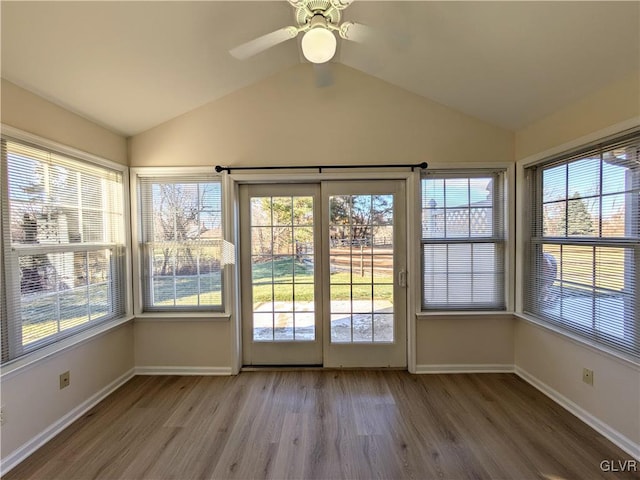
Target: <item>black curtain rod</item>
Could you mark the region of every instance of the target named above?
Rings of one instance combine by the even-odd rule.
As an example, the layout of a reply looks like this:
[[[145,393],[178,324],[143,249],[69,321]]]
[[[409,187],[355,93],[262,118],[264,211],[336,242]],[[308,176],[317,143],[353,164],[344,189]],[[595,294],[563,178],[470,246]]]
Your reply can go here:
[[[301,169],[317,169],[321,174],[323,169],[360,169],[364,168],[368,169],[375,168],[410,168],[413,172],[415,168],[426,169],[429,165],[425,162],[415,164],[393,164],[381,165],[377,164],[371,165],[350,165],[320,166],[273,166],[251,167],[228,167],[217,165],[214,170],[219,173],[225,171],[229,173],[233,170],[266,170]]]

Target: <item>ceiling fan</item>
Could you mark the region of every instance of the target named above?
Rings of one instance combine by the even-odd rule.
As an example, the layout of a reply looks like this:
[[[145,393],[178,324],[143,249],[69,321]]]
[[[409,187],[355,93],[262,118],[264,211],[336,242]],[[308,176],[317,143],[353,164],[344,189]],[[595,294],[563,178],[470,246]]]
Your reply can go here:
[[[334,31],[343,39],[360,42],[365,41],[370,34],[370,28],[364,25],[348,21],[341,23],[341,12],[351,4],[354,0],[286,0],[294,7],[297,26],[288,26],[262,36],[231,49],[230,54],[239,60],[244,60],[283,42],[296,37],[299,33],[304,32],[301,42],[302,53],[308,61],[314,64],[323,64],[329,61],[335,54],[337,43]]]

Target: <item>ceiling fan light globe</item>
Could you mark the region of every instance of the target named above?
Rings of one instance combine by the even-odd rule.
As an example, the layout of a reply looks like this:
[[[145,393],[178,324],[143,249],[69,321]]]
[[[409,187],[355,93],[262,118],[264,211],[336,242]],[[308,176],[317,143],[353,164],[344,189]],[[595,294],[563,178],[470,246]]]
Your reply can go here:
[[[301,43],[302,50],[304,55],[307,60],[313,63],[324,63],[330,60],[335,54],[337,43],[335,36],[332,32],[324,28],[313,28],[304,34]]]

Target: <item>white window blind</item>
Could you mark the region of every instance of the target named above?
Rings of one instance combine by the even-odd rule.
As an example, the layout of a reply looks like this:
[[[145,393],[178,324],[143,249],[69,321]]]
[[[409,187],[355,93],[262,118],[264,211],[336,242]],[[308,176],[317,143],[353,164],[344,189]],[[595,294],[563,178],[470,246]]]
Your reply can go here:
[[[531,216],[529,223],[528,270],[524,291],[525,311],[539,318],[636,357],[640,356],[640,331],[638,325],[640,310],[639,282],[640,266],[639,202],[640,192],[640,133],[636,132],[528,168],[526,172],[530,192],[529,205]]]
[[[427,171],[421,181],[422,213],[422,309],[427,310],[505,310],[504,265],[505,248],[504,229],[504,171],[447,172]]]
[[[202,310],[223,311],[223,271],[222,258],[223,238],[221,182],[218,176],[183,176],[176,177],[138,177],[138,188],[141,211],[141,242],[140,249],[142,261],[143,311]]]
[[[100,322],[121,316],[125,311],[125,241],[122,172],[7,138],[2,138],[2,172],[3,176],[2,217],[3,266],[4,270],[3,292],[6,302],[3,311],[2,361],[7,361]]]

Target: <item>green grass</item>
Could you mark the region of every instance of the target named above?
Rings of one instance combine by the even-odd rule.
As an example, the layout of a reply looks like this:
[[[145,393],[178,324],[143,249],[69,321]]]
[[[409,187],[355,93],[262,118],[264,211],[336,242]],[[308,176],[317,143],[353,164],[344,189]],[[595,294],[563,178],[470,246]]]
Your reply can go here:
[[[173,277],[169,276],[159,276],[155,278],[153,284],[154,292],[154,306],[207,306],[211,305],[215,306],[220,305],[222,301],[220,284],[221,278],[219,277],[213,278],[207,274],[200,277],[200,285],[198,285],[198,276]]]
[[[22,329],[23,341],[25,345],[54,334],[58,332],[58,328],[64,330],[89,322],[87,308],[91,309],[92,320],[108,313],[107,305],[107,288],[94,289],[88,303],[83,289],[63,292],[59,295],[34,295],[28,300],[23,301],[22,309],[23,321]],[[257,303],[274,301],[291,302],[295,294],[296,301],[314,301],[314,281],[313,268],[306,263],[298,261],[293,257],[284,257],[268,262],[252,264],[253,290],[253,301]],[[213,279],[209,276],[202,276],[198,294],[198,281],[196,276],[175,277],[175,294],[173,277],[156,277],[154,284],[154,306],[178,306],[221,305],[222,298],[219,278]],[[373,280],[377,300],[392,300],[393,290],[393,276],[376,274],[373,278],[370,272],[365,272],[365,276],[359,276],[355,271],[352,279],[348,272],[338,272],[331,275],[331,295],[333,300],[347,300],[361,296],[366,297]],[[52,317],[58,306],[63,314],[59,320]],[[350,284],[353,279],[353,290]],[[273,278],[275,282],[272,288]]]
[[[161,301],[157,301],[153,304],[156,306],[202,306],[219,306],[222,302],[222,296],[220,290],[204,292],[198,294],[186,295],[177,297],[174,302],[174,298],[167,298]]]
[[[97,284],[90,287],[90,296],[87,301],[85,286],[56,293],[31,294],[23,296],[21,305],[22,319],[22,330],[23,344],[25,345],[57,333],[59,329],[63,331],[89,322],[89,311],[93,320],[98,319],[108,313],[107,301],[108,289],[106,285]],[[59,307],[61,313],[58,324],[58,318],[53,318]]]
[[[275,301],[282,302],[292,302],[295,295],[295,301],[314,301],[314,281],[313,270],[303,262],[294,261],[293,257],[286,257],[261,263],[254,263],[252,267],[253,289],[253,303],[259,303]],[[352,296],[351,280],[355,285],[353,290],[355,294],[353,298],[357,299],[357,291],[370,289],[370,285],[375,282],[376,299],[392,301],[393,291],[392,285],[393,281],[392,275],[382,274],[376,274],[373,279],[370,273],[362,277],[354,273],[353,280],[348,272],[331,273],[331,297],[335,300],[349,300]]]

